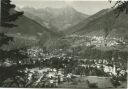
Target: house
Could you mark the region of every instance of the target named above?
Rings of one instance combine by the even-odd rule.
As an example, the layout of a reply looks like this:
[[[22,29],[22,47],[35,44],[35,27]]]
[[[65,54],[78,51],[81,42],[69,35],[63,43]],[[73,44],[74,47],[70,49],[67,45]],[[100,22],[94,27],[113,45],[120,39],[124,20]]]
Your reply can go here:
[[[104,66],[104,70],[106,73],[110,73],[116,75],[117,74],[116,71],[115,64],[114,67],[108,66]]]

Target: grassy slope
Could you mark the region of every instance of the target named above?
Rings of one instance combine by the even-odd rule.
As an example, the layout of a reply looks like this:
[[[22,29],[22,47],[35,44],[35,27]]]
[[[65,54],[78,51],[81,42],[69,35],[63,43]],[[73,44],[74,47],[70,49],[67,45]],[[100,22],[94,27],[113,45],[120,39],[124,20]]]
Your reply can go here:
[[[62,35],[59,33],[54,32],[49,29],[46,28],[39,24],[35,21],[30,19],[25,16],[22,16],[18,18],[14,23],[16,26],[17,24],[17,27],[11,28],[6,28],[0,27],[1,28],[0,31],[4,31],[8,33],[6,34],[13,34],[14,36],[18,33],[22,34],[20,36],[16,36],[19,38],[24,37],[26,39],[30,37],[40,40],[41,44],[44,45],[45,43],[45,46],[52,47],[54,45],[58,46],[57,45],[59,44],[52,44],[49,42],[56,42],[57,39],[61,39],[60,38]],[[21,40],[23,40],[22,38]],[[42,35],[39,35],[40,34]]]
[[[75,26],[71,28],[70,27],[70,32],[69,29],[68,29],[66,33],[73,34],[71,33],[82,34],[97,35],[103,35],[105,34],[104,31],[105,28],[107,25],[108,29],[109,36],[116,36],[123,37],[127,35],[128,35],[128,29],[127,31],[128,25],[128,15],[127,15],[124,13],[120,14],[119,18],[118,16],[117,18],[115,13],[114,15],[114,11],[106,9],[105,10],[101,10],[101,11],[91,16],[87,19],[83,21]],[[111,25],[112,29],[111,31],[109,27],[110,27]]]
[[[107,10],[108,9],[103,9],[105,10],[102,10],[99,12],[93,15],[82,21],[78,24],[77,24],[74,26],[69,28],[64,32],[70,34],[79,32],[81,30],[85,28],[88,23],[93,22],[93,20],[98,18],[105,14]]]

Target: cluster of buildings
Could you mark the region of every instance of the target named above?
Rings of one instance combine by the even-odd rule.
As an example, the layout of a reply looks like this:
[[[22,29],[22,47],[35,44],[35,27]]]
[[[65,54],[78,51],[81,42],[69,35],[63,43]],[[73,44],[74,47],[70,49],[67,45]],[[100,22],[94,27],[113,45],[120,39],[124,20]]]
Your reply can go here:
[[[69,38],[73,40],[74,42],[73,46],[74,44],[74,46],[81,45],[82,46],[87,45],[85,46],[95,45],[96,47],[107,46],[109,47],[119,45],[120,43],[125,44],[126,44],[123,40],[122,38],[116,38],[114,37],[110,38],[106,37],[106,38],[103,36],[93,36],[79,35],[74,34],[66,37]]]
[[[43,59],[44,60],[48,60],[55,57],[59,58],[60,60],[64,60],[67,59],[65,60],[69,59],[69,60],[73,58],[71,57],[66,57],[66,54],[64,53],[59,53],[55,55],[56,54],[50,53],[46,53],[44,54],[42,49],[41,49],[37,47],[38,48],[29,49],[28,51],[31,56],[36,58],[36,59],[40,60],[42,59],[38,56],[40,55]],[[117,69],[115,64],[108,65],[111,63],[109,61],[104,59],[105,60],[100,59],[96,60],[98,59],[93,59],[93,64],[89,65],[91,64],[81,64],[81,66],[88,67],[88,66],[98,68],[100,69],[102,65],[103,67],[104,72],[109,73],[111,75],[117,75]],[[101,37],[97,38],[98,37],[93,37],[99,41],[104,38]],[[125,72],[126,74],[126,70],[123,70],[121,69],[120,73],[124,74]]]
[[[42,87],[48,87],[46,86],[51,87],[49,86],[53,87],[58,86],[58,84],[64,81],[64,77],[63,70],[57,70],[54,68],[55,69],[48,68],[44,68],[42,69],[38,68],[35,68],[31,69],[26,69],[26,71],[28,74],[28,78],[29,82],[27,83],[31,83],[32,81],[35,87],[36,86],[40,85],[41,81],[42,82],[44,86]],[[33,82],[33,78],[37,80],[34,80],[34,82]],[[37,78],[34,78],[35,77]]]
[[[80,66],[84,67],[87,68],[85,67],[90,67],[99,69],[103,68],[102,69],[106,74],[107,72],[110,76],[115,75],[117,75],[119,72],[119,75],[124,75],[128,72],[126,71],[128,70],[122,69],[119,67],[116,66],[118,65],[115,65],[114,61],[113,64],[110,64],[110,62],[104,59],[105,60],[100,59],[98,60],[94,59],[92,60],[82,59],[85,60],[85,63],[84,64],[80,64]],[[91,63],[86,63],[86,61],[88,61]],[[93,61],[93,62],[92,63],[92,61]],[[118,73],[117,74],[117,72],[118,72]]]

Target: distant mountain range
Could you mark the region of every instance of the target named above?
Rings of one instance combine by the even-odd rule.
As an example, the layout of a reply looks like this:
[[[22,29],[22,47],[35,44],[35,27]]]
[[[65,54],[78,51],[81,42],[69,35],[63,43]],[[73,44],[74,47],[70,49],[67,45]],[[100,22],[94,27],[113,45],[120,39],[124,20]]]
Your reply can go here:
[[[60,8],[52,8],[48,7],[40,9],[36,9],[31,7],[25,7],[21,9],[25,12],[25,16],[26,16],[38,22],[42,25],[47,27],[47,28],[59,31],[62,31],[70,27],[75,25],[89,17],[90,16],[79,12],[73,8],[68,6]]]

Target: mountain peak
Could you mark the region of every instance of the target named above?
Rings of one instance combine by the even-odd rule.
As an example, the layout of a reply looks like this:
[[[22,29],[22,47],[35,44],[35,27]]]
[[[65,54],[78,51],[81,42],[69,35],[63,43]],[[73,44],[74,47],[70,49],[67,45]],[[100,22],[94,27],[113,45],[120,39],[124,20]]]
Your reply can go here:
[[[26,10],[23,11],[26,11],[26,13],[29,13],[28,17],[31,17],[31,15],[33,15],[38,17],[43,20],[42,21],[40,21],[41,24],[43,24],[46,23],[49,28],[56,29],[60,31],[62,31],[68,28],[68,27],[78,24],[81,21],[85,19],[88,17],[88,15],[82,13],[77,11],[76,9],[73,8],[74,8],[68,5],[66,5],[64,7],[61,7],[61,8],[45,7],[45,8],[36,9],[35,11],[33,8],[30,8],[34,10],[28,10],[27,8]],[[34,19],[34,17],[32,16],[32,19],[36,20],[36,18]],[[38,21],[37,22],[39,22],[39,19],[37,19]],[[44,22],[41,22],[44,21]],[[32,14],[30,15],[30,14]]]
[[[70,10],[70,11],[76,11],[74,8],[68,5],[66,5],[60,8],[57,7],[45,7],[44,10],[48,11],[49,13],[51,10],[52,12],[55,11],[56,12],[56,11],[69,11]],[[43,9],[43,8],[42,9]]]

